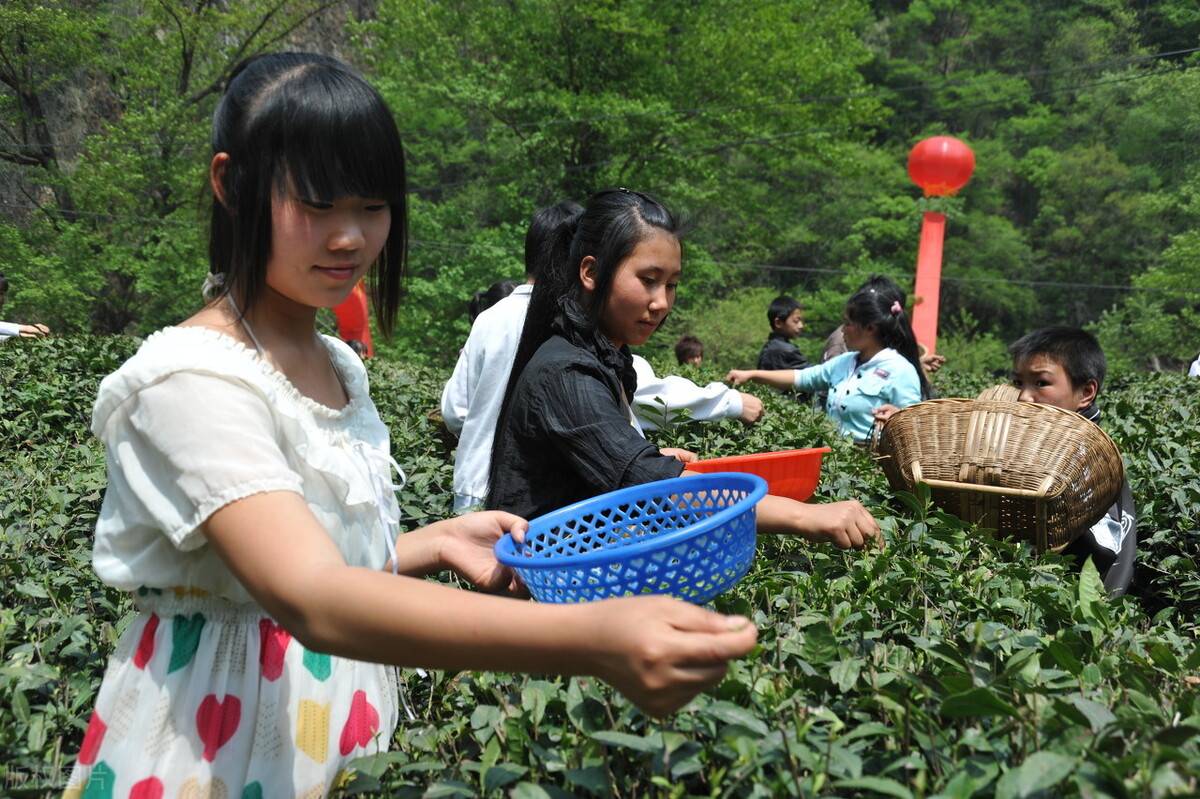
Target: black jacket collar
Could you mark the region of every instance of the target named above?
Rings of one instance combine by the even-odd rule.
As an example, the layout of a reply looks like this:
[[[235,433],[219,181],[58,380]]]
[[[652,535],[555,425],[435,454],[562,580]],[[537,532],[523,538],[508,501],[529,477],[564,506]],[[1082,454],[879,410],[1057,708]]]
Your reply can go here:
[[[575,299],[569,296],[559,298],[557,311],[551,324],[552,330],[573,345],[589,351],[618,378],[625,393],[627,402],[632,403],[637,384],[637,379],[630,350],[626,345],[618,349],[591,321]]]

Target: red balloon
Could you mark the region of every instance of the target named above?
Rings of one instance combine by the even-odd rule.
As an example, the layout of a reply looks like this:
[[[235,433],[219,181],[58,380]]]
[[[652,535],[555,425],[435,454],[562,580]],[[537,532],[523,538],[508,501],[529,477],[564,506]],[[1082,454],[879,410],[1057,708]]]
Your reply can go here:
[[[922,188],[926,196],[942,196],[953,195],[969,181],[975,166],[974,153],[965,143],[955,138],[946,136],[935,136],[921,141],[910,152],[908,163],[908,173],[913,182]]]

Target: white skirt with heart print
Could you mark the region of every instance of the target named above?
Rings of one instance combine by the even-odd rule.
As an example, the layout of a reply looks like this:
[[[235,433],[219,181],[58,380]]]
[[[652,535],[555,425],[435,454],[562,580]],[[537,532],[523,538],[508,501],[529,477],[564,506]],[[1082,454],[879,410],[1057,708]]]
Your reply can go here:
[[[136,601],[140,612],[123,635],[109,663],[64,797],[155,799],[166,797],[225,799],[287,799],[325,796],[346,764],[356,758],[386,750],[398,724],[399,692],[395,669],[309,651],[255,605],[236,605],[192,592],[141,589]]]

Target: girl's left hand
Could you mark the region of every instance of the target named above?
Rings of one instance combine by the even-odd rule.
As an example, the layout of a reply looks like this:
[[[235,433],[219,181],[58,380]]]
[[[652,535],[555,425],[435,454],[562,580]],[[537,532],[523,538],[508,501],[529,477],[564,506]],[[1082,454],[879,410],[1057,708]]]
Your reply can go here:
[[[679,448],[661,448],[660,453],[665,456],[673,457],[685,464],[694,462],[698,460],[698,455],[693,452]]]
[[[874,408],[872,412],[875,421],[882,423],[886,423],[892,416],[900,410],[897,406],[885,403]]]
[[[494,553],[494,545],[506,533],[511,533],[517,542],[522,542],[529,525],[524,519],[509,513],[498,511],[487,511],[463,515],[445,522],[448,528],[443,535],[439,548],[439,560],[441,565],[452,570],[461,578],[482,590],[490,592],[503,592],[520,596],[527,595],[526,589],[512,570],[498,562]]]

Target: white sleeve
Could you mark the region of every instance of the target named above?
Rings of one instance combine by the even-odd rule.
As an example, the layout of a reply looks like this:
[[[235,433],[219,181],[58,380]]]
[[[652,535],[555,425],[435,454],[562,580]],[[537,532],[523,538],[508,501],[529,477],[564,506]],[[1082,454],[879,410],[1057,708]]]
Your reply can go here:
[[[21,325],[17,323],[4,322],[0,322],[0,339],[18,336],[20,332]]]
[[[441,412],[447,428],[456,435],[460,435],[467,416],[476,381],[471,355],[471,338],[469,338],[461,351],[455,367],[443,390],[441,400]]]
[[[157,527],[181,550],[194,550],[204,543],[199,527],[216,511],[237,500],[259,493],[284,490],[302,493],[302,478],[291,467],[277,437],[276,424],[265,396],[240,381],[207,373],[177,372],[137,392],[110,416],[100,434],[107,451],[109,490],[137,506],[138,515]]]
[[[740,416],[742,409],[741,393],[719,382],[714,382],[702,387],[680,376],[657,377],[646,359],[633,355],[633,363],[637,377],[637,387],[633,403],[642,426],[646,429],[657,429],[657,421],[663,419],[664,412],[669,421],[681,410],[688,410],[691,420],[708,421]]]

